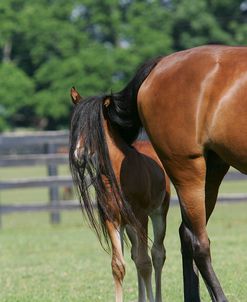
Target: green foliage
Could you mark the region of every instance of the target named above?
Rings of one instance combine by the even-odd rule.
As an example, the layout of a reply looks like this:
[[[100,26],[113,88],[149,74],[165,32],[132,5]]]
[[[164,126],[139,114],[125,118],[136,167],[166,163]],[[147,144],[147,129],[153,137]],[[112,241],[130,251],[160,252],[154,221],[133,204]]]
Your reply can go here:
[[[135,0],[51,0],[36,0],[32,1],[18,0],[2,0],[0,4],[0,58],[1,79],[3,83],[0,87],[0,131],[6,128],[21,126],[44,127],[52,129],[67,127],[71,109],[69,94],[69,88],[75,84],[84,96],[121,89],[126,82],[132,77],[135,70],[140,63],[151,57],[159,55],[165,55],[174,51],[208,43],[233,44],[246,44],[247,38],[247,2],[242,0]],[[11,88],[11,101],[5,101],[6,92]],[[7,77],[9,83],[5,83],[7,68],[12,70]],[[13,100],[20,100],[17,106]],[[7,67],[8,62],[12,63]]]
[[[0,44],[2,48],[6,42],[7,41],[11,41],[20,31],[20,27],[15,25],[19,24],[19,15],[18,13],[24,3],[24,0],[4,0],[0,2],[0,37],[1,35]]]
[[[18,120],[23,120],[30,119],[29,113],[32,108],[32,99],[34,92],[34,84],[31,78],[30,78],[19,68],[14,64],[10,62],[6,62],[0,65],[0,78],[2,83],[0,90],[0,98],[1,102],[0,109],[0,130],[10,127],[14,126]]]

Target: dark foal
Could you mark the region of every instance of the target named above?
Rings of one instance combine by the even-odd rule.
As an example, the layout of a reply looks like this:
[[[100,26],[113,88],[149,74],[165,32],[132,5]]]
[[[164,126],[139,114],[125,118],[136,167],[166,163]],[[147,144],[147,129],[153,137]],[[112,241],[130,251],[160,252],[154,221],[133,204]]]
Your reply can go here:
[[[109,236],[112,249],[112,271],[115,284],[116,302],[123,302],[123,296],[122,284],[125,274],[125,265],[123,253],[123,233],[125,228],[131,243],[131,254],[136,266],[138,279],[138,302],[145,302],[147,297],[150,302],[161,302],[161,274],[165,259],[165,249],[163,244],[166,228],[166,217],[169,205],[170,193],[169,182],[162,165],[152,146],[149,142],[137,142],[132,146],[128,145],[108,123],[107,116],[104,111],[109,104],[109,99],[97,97],[83,100],[74,88],[71,91],[72,100],[76,104],[72,119],[70,156],[71,168],[75,183],[78,187],[81,200],[87,212],[89,220],[100,236],[100,234],[91,205],[91,199],[87,179],[89,177],[95,189],[102,230],[105,236]],[[152,262],[148,254],[147,234],[148,228],[148,217],[150,217],[153,225],[154,240],[151,250]],[[154,299],[152,288],[152,263],[155,272],[156,294]],[[116,183],[115,194],[111,195],[112,190],[111,185]]]

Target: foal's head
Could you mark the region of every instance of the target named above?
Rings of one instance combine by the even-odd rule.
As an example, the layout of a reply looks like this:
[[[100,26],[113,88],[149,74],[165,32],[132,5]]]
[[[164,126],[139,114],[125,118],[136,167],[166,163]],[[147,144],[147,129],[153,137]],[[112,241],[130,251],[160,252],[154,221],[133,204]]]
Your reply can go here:
[[[120,209],[121,194],[114,173],[109,156],[108,147],[106,142],[104,124],[104,110],[109,104],[109,97],[105,95],[103,96],[96,96],[83,99],[74,87],[71,90],[71,97],[72,101],[75,105],[71,120],[70,139],[70,150],[69,154],[71,173],[79,195],[80,200],[87,216],[89,222],[96,232],[101,242],[101,234],[107,239],[107,234],[105,224],[106,220],[114,222],[122,209]],[[116,204],[117,214],[109,208],[109,200],[113,200]],[[108,190],[105,183],[105,179],[108,179],[111,186],[111,191]],[[96,212],[94,210],[97,205],[99,220],[95,216]],[[92,188],[94,188],[94,195]]]
[[[88,158],[92,158],[95,154],[97,150],[96,141],[95,141],[99,136],[95,134],[101,134],[102,129],[103,125],[103,119],[104,111],[101,107],[108,107],[110,103],[110,99],[106,96],[98,96],[90,97],[83,99],[75,88],[76,87],[72,87],[70,93],[72,102],[75,106],[71,126],[71,146],[74,152],[73,157],[75,161],[80,162],[87,156]],[[101,137],[103,140],[103,135]]]
[[[96,232],[101,242],[102,234],[107,241],[106,221],[111,221],[114,225],[120,216],[127,223],[133,225],[138,229],[139,225],[131,208],[126,201],[116,179],[109,155],[104,126],[106,118],[108,122],[108,114],[112,107],[111,96],[107,95],[90,97],[85,99],[82,98],[75,88],[71,88],[71,99],[75,105],[71,120],[70,139],[70,149],[69,156],[71,172],[73,179],[79,195],[80,201],[90,224]],[[94,189],[95,194],[92,194],[92,186]],[[98,210],[99,211],[95,211],[95,204]],[[98,219],[94,214],[98,213]]]

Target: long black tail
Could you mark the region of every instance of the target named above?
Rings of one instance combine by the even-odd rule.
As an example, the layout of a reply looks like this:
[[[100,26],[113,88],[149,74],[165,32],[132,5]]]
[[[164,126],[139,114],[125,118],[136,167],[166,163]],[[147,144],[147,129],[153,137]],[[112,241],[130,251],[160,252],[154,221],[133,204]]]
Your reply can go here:
[[[127,85],[124,89],[117,93],[113,93],[110,98],[111,100],[110,104],[107,108],[108,119],[113,128],[117,130],[118,134],[124,139],[127,144],[131,145],[136,139],[142,126],[138,113],[137,104],[137,95],[140,87],[152,70],[163,57],[157,57],[148,61],[141,66],[137,71],[135,75],[131,81]]]

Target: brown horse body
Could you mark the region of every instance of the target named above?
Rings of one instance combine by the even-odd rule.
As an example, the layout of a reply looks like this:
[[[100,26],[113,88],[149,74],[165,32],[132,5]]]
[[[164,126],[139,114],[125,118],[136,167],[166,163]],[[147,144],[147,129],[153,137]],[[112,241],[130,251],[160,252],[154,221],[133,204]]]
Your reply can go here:
[[[163,242],[166,230],[166,219],[170,198],[170,184],[166,174],[162,165],[150,142],[144,141],[136,142],[133,146],[129,146],[111,127],[105,118],[102,118],[102,127],[104,131],[104,139],[108,149],[110,162],[118,185],[127,203],[134,215],[142,232],[143,237],[136,228],[122,217],[120,209],[123,205],[116,203],[115,199],[110,197],[105,200],[103,206],[108,213],[112,213],[112,219],[107,219],[106,214],[101,212],[100,214],[111,242],[112,250],[112,271],[115,284],[116,298],[116,302],[123,302],[123,297],[122,283],[125,275],[125,264],[123,254],[123,232],[125,228],[131,243],[131,256],[136,265],[138,280],[138,301],[142,302],[146,301],[146,295],[149,302],[161,302],[161,274],[165,259],[165,250]],[[86,136],[93,134],[87,133],[79,133],[76,139],[75,147],[71,158],[72,162],[80,162],[83,158],[83,153],[85,152]],[[148,254],[148,246],[147,242],[148,234],[148,217],[150,217],[152,222],[154,236],[153,245],[151,250],[152,262]],[[83,111],[83,101],[75,89],[72,89],[71,94],[72,99],[75,103],[79,103]],[[107,190],[111,191],[111,184],[103,171],[101,177]],[[152,263],[155,271],[155,279],[156,291],[154,300],[152,288]],[[96,150],[89,150],[90,156],[100,156]],[[100,102],[99,106],[104,106]]]
[[[197,271],[192,269],[194,260],[208,288],[212,301],[227,301],[211,265],[210,254],[210,246],[206,229],[207,222],[214,208],[217,197],[219,186],[230,165],[247,174],[247,47],[204,46],[176,53],[161,59],[140,87],[137,100],[139,114],[143,124],[164,166],[175,187],[179,197],[183,222],[180,228],[180,232],[183,260],[185,302],[200,301],[198,286]]]
[[[212,150],[216,153],[226,162],[242,172],[247,174],[247,142],[242,139],[242,134],[247,134],[247,125],[246,121],[247,111],[247,48],[241,47],[207,46],[176,53],[161,60],[140,88],[138,95],[139,112],[143,118],[147,130],[152,133],[152,141],[163,141],[161,147],[169,157],[169,149],[176,153],[183,153],[191,157],[199,157],[204,155],[206,149]],[[151,122],[147,117],[152,115]]]

